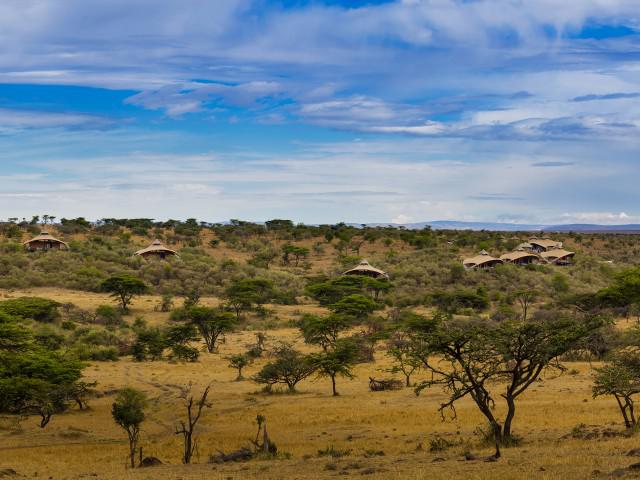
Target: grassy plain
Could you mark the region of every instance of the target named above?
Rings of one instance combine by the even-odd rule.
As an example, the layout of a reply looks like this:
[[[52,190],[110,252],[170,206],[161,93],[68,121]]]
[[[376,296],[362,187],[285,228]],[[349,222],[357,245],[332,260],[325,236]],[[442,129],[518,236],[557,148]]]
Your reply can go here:
[[[368,392],[368,376],[388,376],[389,359],[379,350],[375,363],[358,365],[355,380],[338,380],[339,397],[331,397],[329,381],[306,380],[295,395],[263,395],[251,380],[236,382],[224,356],[244,350],[253,340],[253,331],[247,330],[229,335],[217,354],[202,354],[199,363],[133,362],[127,356],[116,362],[92,363],[85,371],[86,379],[98,382],[99,397],[90,400],[90,409],[56,416],[45,430],[38,428],[36,418],[28,418],[19,424],[5,418],[0,425],[0,467],[10,467],[26,477],[60,479],[90,478],[101,479],[158,479],[331,478],[350,476],[377,479],[501,479],[530,478],[553,479],[594,478],[635,462],[625,453],[639,446],[637,437],[623,438],[619,415],[613,399],[591,399],[591,364],[583,362],[567,363],[569,371],[558,377],[548,377],[537,383],[520,401],[514,428],[522,440],[518,446],[505,449],[501,461],[488,464],[482,459],[493,452],[476,431],[485,423],[468,400],[461,402],[456,419],[441,420],[436,408],[445,397],[440,389],[427,390],[417,398],[411,389],[389,392]],[[143,389],[152,402],[143,430],[143,453],[161,458],[165,465],[147,469],[126,470],[125,465],[127,447],[124,432],[113,423],[109,409],[117,389],[128,385]],[[180,465],[181,439],[173,433],[176,421],[183,412],[178,389],[191,381],[198,392],[210,382],[213,407],[206,411],[199,430],[199,453],[193,466]],[[256,430],[255,415],[265,415],[270,435],[283,455],[276,459],[217,465],[207,463],[209,455],[221,450],[227,452],[248,445]],[[44,288],[16,291],[0,291],[0,298],[37,295],[90,309],[109,302],[104,294]],[[290,340],[305,349],[296,329],[286,327],[287,321],[318,306],[271,306],[281,326],[267,331],[270,344],[277,340]],[[160,298],[152,296],[137,298],[130,319],[140,314],[151,324],[166,323],[168,314],[153,310]],[[442,451],[430,451],[430,442],[438,435],[454,445]],[[587,426],[581,430],[607,432],[590,439],[572,437],[581,423]],[[246,378],[256,372],[265,360],[261,360],[246,370]],[[346,453],[339,458],[319,454],[321,450]],[[478,459],[465,461],[464,452],[472,452]],[[218,300],[206,297],[203,303],[215,304]]]

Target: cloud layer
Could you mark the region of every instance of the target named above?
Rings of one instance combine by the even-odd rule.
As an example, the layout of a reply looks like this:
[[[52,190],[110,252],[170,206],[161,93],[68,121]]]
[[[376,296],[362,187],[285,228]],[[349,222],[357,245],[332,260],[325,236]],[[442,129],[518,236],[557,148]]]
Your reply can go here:
[[[198,215],[209,220],[233,217],[291,216],[302,221],[388,221],[400,218],[418,220],[451,218],[477,220],[518,219],[541,221],[599,218],[611,224],[634,218],[639,198],[628,182],[640,174],[637,161],[640,133],[640,14],[636,0],[540,0],[534,3],[517,0],[409,0],[366,2],[280,2],[264,0],[171,1],[165,0],[64,1],[10,0],[0,5],[0,148],[1,217],[39,213],[39,192],[45,192],[59,215],[109,216],[133,211],[127,205],[145,205],[138,214],[157,217]]]

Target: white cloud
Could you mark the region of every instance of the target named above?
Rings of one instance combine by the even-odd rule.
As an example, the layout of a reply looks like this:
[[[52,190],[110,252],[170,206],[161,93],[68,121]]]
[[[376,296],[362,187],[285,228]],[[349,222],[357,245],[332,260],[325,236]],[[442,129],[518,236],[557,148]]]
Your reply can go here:
[[[113,121],[103,117],[74,113],[61,113],[41,111],[12,109],[0,108],[0,131],[4,130],[5,132],[19,129],[40,128],[71,127],[96,127],[107,126],[113,123]]]
[[[414,219],[564,218],[562,212],[588,212],[571,217],[615,222],[629,220],[613,213],[637,204],[640,97],[610,97],[640,91],[635,42],[628,39],[587,40],[570,37],[586,23],[622,25],[638,29],[638,0],[540,0],[532,3],[519,0],[407,0],[350,8],[301,1],[294,9],[255,0],[180,1],[159,0],[67,1],[0,1],[0,82],[91,86],[135,91],[127,103],[167,114],[161,121],[177,130],[157,133],[142,114],[134,136],[126,129],[103,135],[98,127],[112,124],[99,116],[70,112],[0,109],[0,131],[10,138],[0,138],[0,172],[39,172],[38,178],[0,176],[0,215],[42,211],[41,192],[46,192],[52,208],[65,215],[149,215],[150,204],[158,216],[263,219],[269,216],[288,216],[307,221]],[[230,122],[253,120],[255,124],[302,123],[357,132],[362,141],[306,144],[304,132],[271,139],[278,147],[261,147],[249,137],[243,145],[223,148],[234,139],[212,140],[211,132],[189,132],[172,118],[208,111],[199,118],[217,116],[221,109],[233,110]],[[202,150],[202,155],[158,154],[166,137],[173,137],[171,152]],[[260,139],[284,128],[254,126]],[[573,102],[574,97],[600,95],[599,101]],[[55,137],[30,130],[57,128]],[[96,131],[74,132],[89,125]],[[328,136],[321,128],[315,139]],[[298,147],[288,148],[294,136]]]
[[[398,224],[406,224],[410,223],[414,220],[413,217],[403,214],[399,214],[391,219],[391,223]]]
[[[130,104],[142,106],[149,109],[164,109],[169,116],[178,117],[186,113],[202,111],[207,103],[220,100],[226,104],[238,107],[255,107],[262,99],[281,93],[284,88],[276,82],[254,81],[236,85],[231,85],[193,82],[167,85],[155,90],[148,90],[129,97],[125,102]]]
[[[214,221],[231,218],[262,220],[273,217],[286,217],[305,222],[378,222],[390,219],[401,222],[448,219],[469,220],[495,220],[509,218],[526,218],[540,222],[562,217],[563,212],[598,211],[602,207],[615,208],[614,203],[607,204],[593,196],[594,185],[598,185],[603,197],[635,198],[638,167],[625,161],[638,150],[632,148],[609,152],[618,163],[601,164],[597,148],[586,146],[578,153],[582,160],[571,168],[571,183],[555,169],[531,166],[536,163],[556,164],[564,158],[563,149],[574,147],[561,143],[550,145],[543,152],[539,145],[501,144],[499,152],[494,142],[474,143],[453,139],[409,137],[400,142],[388,140],[364,140],[327,144],[301,144],[289,153],[207,153],[193,155],[134,152],[111,156],[79,156],[42,159],[38,149],[20,160],[17,175],[0,176],[0,190],[5,194],[0,205],[0,217],[26,216],[46,210],[53,215],[95,218],[107,216],[147,216],[183,218],[195,216],[201,219]],[[68,132],[61,141],[68,145],[82,140],[82,132]],[[10,148],[0,148],[0,165],[11,160]],[[122,133],[105,131],[102,137],[117,139]],[[624,217],[601,219],[615,223]],[[123,145],[136,141],[123,138]],[[0,139],[0,147],[6,147],[6,140]],[[461,158],[451,158],[452,150]],[[46,205],[42,204],[42,195],[46,195]],[[471,196],[483,201],[470,201]]]
[[[613,212],[578,212],[574,213],[563,213],[562,218],[563,222],[570,223],[584,223],[607,224],[623,224],[640,223],[640,215],[630,215],[624,212],[615,213]]]

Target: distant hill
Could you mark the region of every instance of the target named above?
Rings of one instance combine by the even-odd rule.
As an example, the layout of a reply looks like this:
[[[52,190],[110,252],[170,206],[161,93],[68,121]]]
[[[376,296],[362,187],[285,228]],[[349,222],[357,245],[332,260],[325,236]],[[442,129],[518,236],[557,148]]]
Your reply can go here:
[[[640,224],[614,225],[582,224],[549,225],[537,224],[523,224],[491,222],[471,222],[442,220],[440,221],[430,221],[409,223],[405,224],[383,223],[370,223],[365,225],[372,227],[380,226],[401,227],[409,229],[422,229],[428,226],[437,230],[443,229],[458,230],[479,230],[502,231],[522,231],[533,232],[537,231],[554,232],[589,232],[593,233],[602,232],[633,233],[640,233]],[[354,226],[359,226],[362,224],[350,224]]]
[[[544,228],[545,231],[566,232],[570,231],[577,232],[606,232],[629,233],[640,233],[640,224],[612,225],[584,224],[568,224],[566,225],[557,225]]]

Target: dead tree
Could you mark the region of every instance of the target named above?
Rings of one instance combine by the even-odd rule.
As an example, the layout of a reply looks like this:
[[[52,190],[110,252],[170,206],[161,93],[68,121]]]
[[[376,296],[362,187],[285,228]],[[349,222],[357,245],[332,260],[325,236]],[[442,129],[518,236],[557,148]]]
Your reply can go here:
[[[268,434],[266,424],[266,418],[262,415],[258,414],[256,418],[258,428],[255,439],[251,441],[255,447],[257,453],[261,453],[273,455],[277,454],[277,447],[275,443],[271,440]],[[260,442],[260,436],[262,432],[262,442]]]
[[[186,421],[181,419],[176,427],[175,435],[183,435],[183,455],[182,460],[183,464],[190,464],[192,458],[197,449],[198,444],[197,439],[194,434],[197,424],[201,417],[204,408],[211,408],[211,403],[207,402],[207,398],[210,390],[210,384],[205,388],[199,400],[196,400],[191,393],[192,388],[192,383],[183,389],[180,397],[184,400],[187,413]]]
[[[266,418],[262,415],[258,414],[256,420],[258,427],[255,439],[249,439],[253,446],[253,450],[245,447],[227,454],[222,451],[218,450],[218,454],[210,456],[209,463],[220,463],[250,460],[257,455],[262,455],[273,456],[277,455],[277,446],[270,438],[267,432],[266,423]]]
[[[385,379],[377,380],[369,376],[369,387],[371,391],[380,391],[395,390],[399,390],[403,388],[403,382],[399,380],[395,379]]]

